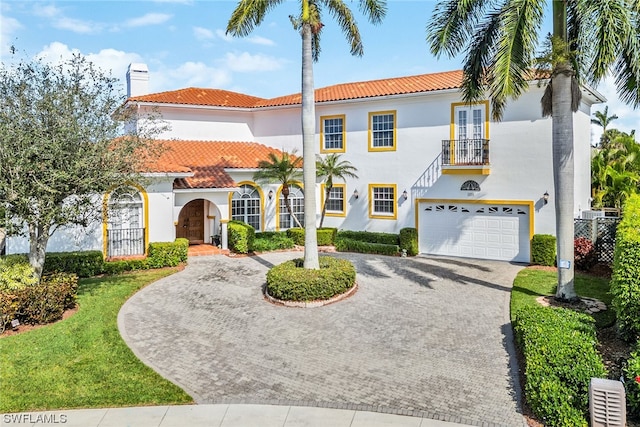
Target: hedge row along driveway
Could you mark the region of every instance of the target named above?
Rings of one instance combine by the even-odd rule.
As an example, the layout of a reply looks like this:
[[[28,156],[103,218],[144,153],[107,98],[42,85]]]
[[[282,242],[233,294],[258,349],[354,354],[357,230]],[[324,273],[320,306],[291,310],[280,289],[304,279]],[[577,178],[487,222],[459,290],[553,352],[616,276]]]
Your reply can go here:
[[[411,414],[431,418],[450,416],[449,420],[465,424],[524,425],[517,400],[517,378],[509,366],[515,366],[509,314],[509,298],[514,277],[522,267],[500,262],[418,257],[409,258],[354,254],[334,254],[355,263],[359,291],[349,298],[328,306],[307,309],[276,306],[264,300],[262,292],[267,270],[272,266],[300,256],[300,252],[279,252],[247,257],[200,257],[191,259],[185,270],[143,289],[124,305],[119,315],[119,326],[124,339],[141,359],[189,393],[199,403],[266,403],[342,407],[360,405],[357,409]]]

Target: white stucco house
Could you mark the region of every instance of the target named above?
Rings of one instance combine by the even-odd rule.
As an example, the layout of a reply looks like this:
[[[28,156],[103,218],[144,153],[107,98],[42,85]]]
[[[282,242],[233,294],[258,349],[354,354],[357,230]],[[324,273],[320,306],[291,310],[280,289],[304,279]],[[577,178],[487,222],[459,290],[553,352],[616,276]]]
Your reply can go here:
[[[470,105],[463,104],[459,90],[463,72],[455,71],[343,84],[316,89],[316,153],[339,153],[358,169],[358,179],[350,179],[333,187],[324,225],[341,229],[394,232],[406,227],[418,228],[420,252],[430,254],[529,262],[531,237],[536,233],[556,234],[552,168],[551,119],[542,117],[540,103],[544,88],[532,81],[529,92],[508,104],[501,122],[492,121],[489,100]],[[226,246],[226,223],[233,218],[248,222],[259,231],[288,229],[293,224],[283,205],[279,185],[259,185],[252,180],[258,161],[271,151],[302,149],[300,93],[269,99],[217,89],[191,88],[148,94],[149,72],[145,64],[131,64],[127,77],[129,101],[142,110],[157,109],[171,128],[160,137],[168,149],[152,166],[152,184],[116,190],[106,197],[109,205],[127,206],[124,216],[111,215],[110,219],[77,237],[67,238],[64,233],[52,239],[48,250],[101,249],[107,257],[143,253],[148,242],[169,241],[185,236],[193,243],[209,243],[215,235]],[[575,216],[590,208],[590,120],[592,104],[605,101],[597,92],[583,87],[582,104],[574,116]],[[313,190],[295,186],[290,193],[295,211],[302,213],[304,192],[316,191],[319,219],[324,193],[321,181]],[[8,242],[8,252],[22,252],[25,248],[17,241]]]

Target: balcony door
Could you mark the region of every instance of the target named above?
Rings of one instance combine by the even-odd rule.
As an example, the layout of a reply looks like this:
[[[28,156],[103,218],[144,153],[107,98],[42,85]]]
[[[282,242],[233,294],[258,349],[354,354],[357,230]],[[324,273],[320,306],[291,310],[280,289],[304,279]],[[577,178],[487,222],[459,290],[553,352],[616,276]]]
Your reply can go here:
[[[482,163],[482,140],[486,139],[485,130],[486,117],[485,116],[485,104],[479,104],[475,105],[464,105],[456,106],[454,111],[455,121],[455,139],[457,140],[455,153],[456,163],[461,164],[477,164]]]

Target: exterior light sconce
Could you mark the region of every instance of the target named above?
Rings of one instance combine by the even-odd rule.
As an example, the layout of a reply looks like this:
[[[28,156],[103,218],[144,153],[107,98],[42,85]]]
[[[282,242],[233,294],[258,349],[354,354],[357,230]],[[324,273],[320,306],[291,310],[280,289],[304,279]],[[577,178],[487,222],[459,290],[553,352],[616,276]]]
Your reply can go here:
[[[406,190],[407,189],[405,189],[402,194],[402,198],[403,196],[404,200],[407,200],[408,198],[408,194]]]
[[[268,194],[268,197],[270,201],[273,197],[273,190],[270,190]]]
[[[545,193],[543,195],[543,201],[545,205],[548,204],[549,196],[550,196],[548,192],[549,191],[545,191]]]
[[[357,199],[359,198],[359,194],[357,188],[355,191],[354,189],[353,196],[356,200]]]

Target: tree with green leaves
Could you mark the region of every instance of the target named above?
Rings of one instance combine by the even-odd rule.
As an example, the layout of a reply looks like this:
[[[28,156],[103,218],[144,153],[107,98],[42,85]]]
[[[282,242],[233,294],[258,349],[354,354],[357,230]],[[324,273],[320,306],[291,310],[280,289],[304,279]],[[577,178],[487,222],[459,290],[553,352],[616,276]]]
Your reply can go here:
[[[466,103],[490,97],[494,120],[500,120],[508,99],[516,99],[527,90],[536,68],[544,68],[547,87],[541,102],[544,116],[552,116],[552,143],[558,261],[573,261],[574,242],[573,217],[574,202],[573,115],[580,105],[580,83],[596,85],[610,72],[615,76],[619,97],[635,107],[640,104],[640,0],[552,0],[553,35],[549,38],[545,56],[538,57],[539,39],[549,1],[542,0],[444,0],[438,2],[428,26],[428,42],[432,52],[439,57],[443,54],[454,56],[461,52],[466,54],[463,67],[462,97]],[[575,299],[573,262],[562,262],[558,272],[557,299]]]
[[[129,181],[140,181],[147,160],[157,153],[157,146],[148,138],[163,128],[151,116],[144,127],[129,127],[125,133],[125,125],[135,118],[136,110],[123,107],[126,96],[117,89],[116,80],[104,74],[85,58],[76,54],[69,60],[53,65],[38,59],[4,63],[0,66],[0,195],[8,222],[7,235],[26,235],[29,240],[29,261],[37,277],[41,278],[48,239],[62,226],[85,226],[103,218],[99,198],[109,190]]]
[[[351,46],[351,55],[363,56],[363,43],[353,13],[343,0],[300,0],[300,15],[290,17],[294,29],[302,35],[302,98],[301,113],[304,164],[303,169],[304,177],[303,182],[306,189],[305,198],[305,238],[304,267],[308,269],[319,269],[316,229],[316,199],[315,192],[310,190],[316,186],[315,143],[315,108],[313,74],[313,62],[318,60],[320,52],[320,38],[323,27],[322,13],[324,8],[334,17]],[[231,17],[225,33],[243,38],[253,31],[255,27],[261,24],[267,13],[285,0],[240,0]],[[373,25],[380,23],[386,13],[386,0],[358,0],[361,11]]]
[[[591,118],[591,123],[600,126],[603,130],[600,140],[599,147],[605,147],[609,141],[608,132],[609,131],[608,127],[612,121],[618,119],[618,116],[614,114],[610,116],[608,114],[608,106],[605,106],[604,111],[596,111],[594,114],[595,118]]]
[[[349,161],[340,159],[340,154],[332,153],[323,158],[318,156],[316,163],[317,174],[319,178],[323,178],[325,183],[325,196],[319,226],[322,229],[324,219],[326,214],[327,205],[330,198],[331,191],[334,186],[334,180],[338,179],[346,181],[346,178],[358,178],[357,173],[356,175],[357,170]]]
[[[598,208],[609,207],[622,208],[626,199],[632,194],[638,193],[638,185],[640,181],[640,145],[636,142],[634,137],[611,128],[610,137],[615,134],[616,136],[610,139],[604,148],[597,150],[591,161],[593,206]]]
[[[298,183],[302,177],[301,169],[303,164],[303,158],[296,156],[295,150],[291,153],[283,152],[279,158],[274,152],[268,153],[268,160],[261,160],[258,164],[259,170],[253,174],[254,181],[261,183],[278,183],[282,185],[281,193],[283,197],[286,209],[298,226],[302,228],[302,226],[292,210],[289,198],[290,190],[290,186]],[[308,197],[305,192],[305,199]]]

